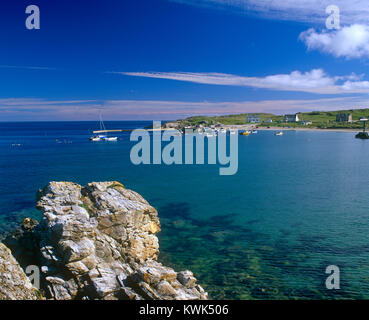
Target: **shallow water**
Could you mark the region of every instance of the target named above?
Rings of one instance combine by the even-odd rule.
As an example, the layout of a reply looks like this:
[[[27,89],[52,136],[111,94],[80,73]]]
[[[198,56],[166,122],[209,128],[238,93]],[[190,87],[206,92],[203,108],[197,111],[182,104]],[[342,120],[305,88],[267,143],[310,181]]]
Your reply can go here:
[[[129,141],[129,133],[118,134],[122,141],[110,143],[92,143],[87,140],[98,124],[90,122],[49,123],[0,123],[0,232],[4,233],[14,228],[26,216],[40,217],[34,208],[36,191],[51,180],[72,181],[82,184],[92,181],[119,180],[127,187],[140,193],[158,210],[163,230],[159,235],[162,261],[178,269],[191,269],[212,298],[222,299],[347,298],[369,298],[369,192],[367,188],[369,167],[369,145],[367,141],[356,140],[353,133],[289,131],[279,138],[266,131],[247,137],[239,137],[239,170],[235,176],[219,176],[219,165],[195,165],[167,166],[161,165],[135,166],[130,163],[129,152],[134,143]],[[325,268],[332,264],[341,267],[341,290],[329,291],[325,289]],[[145,127],[148,122],[106,122],[108,129]],[[17,142],[22,146],[11,146]]]

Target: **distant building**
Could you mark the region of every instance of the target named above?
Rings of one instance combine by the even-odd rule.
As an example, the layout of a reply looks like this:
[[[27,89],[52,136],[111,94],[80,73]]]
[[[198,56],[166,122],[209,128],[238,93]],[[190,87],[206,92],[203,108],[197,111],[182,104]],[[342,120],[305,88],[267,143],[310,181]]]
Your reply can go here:
[[[268,123],[272,123],[274,121],[270,118],[269,118],[265,121]]]
[[[255,115],[247,115],[246,122],[249,123],[259,123],[260,121],[260,120],[259,116]]]
[[[336,122],[341,122],[352,123],[352,114],[340,113],[336,115]]]
[[[178,122],[168,122],[166,123],[165,123],[164,127],[167,128],[178,128],[179,124]]]
[[[284,115],[283,120],[283,122],[298,122],[299,120],[298,114],[286,114],[288,115]]]
[[[312,125],[312,121],[304,120],[300,123],[303,125]]]

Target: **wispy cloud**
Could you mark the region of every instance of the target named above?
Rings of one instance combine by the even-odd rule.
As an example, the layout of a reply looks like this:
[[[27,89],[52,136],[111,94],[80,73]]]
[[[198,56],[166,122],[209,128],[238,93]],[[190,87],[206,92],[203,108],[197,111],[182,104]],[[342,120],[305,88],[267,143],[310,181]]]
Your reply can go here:
[[[31,70],[57,70],[57,68],[48,67],[36,66],[25,66],[7,65],[0,65],[0,68],[16,69]]]
[[[341,19],[342,23],[347,24],[361,23],[366,24],[369,20],[369,6],[367,0],[352,0],[350,1],[344,0],[262,0],[170,0],[172,1],[197,6],[207,6],[225,10],[231,10],[243,13],[256,14],[268,18],[284,20],[300,21],[310,23],[323,23],[327,16],[325,11],[326,7],[333,4],[339,7],[341,11]]]
[[[0,117],[1,121],[23,121],[27,120],[34,121],[71,120],[76,120],[81,121],[88,120],[97,121],[99,114],[101,111],[105,120],[151,120],[155,119],[160,120],[176,119],[186,117],[192,115],[217,115],[232,114],[254,112],[267,112],[279,114],[294,112],[299,112],[321,110],[353,109],[366,108],[369,104],[369,97],[365,96],[352,96],[350,97],[341,97],[321,99],[303,100],[269,100],[232,102],[224,101],[213,102],[209,101],[195,101],[191,102],[181,101],[129,100],[107,100],[101,103],[101,101],[89,100],[62,101],[54,100],[18,98],[0,99]]]
[[[236,75],[219,73],[199,73],[177,72],[115,72],[122,75],[183,81],[203,84],[248,87],[284,91],[294,91],[321,94],[336,94],[359,93],[369,93],[369,83],[366,81],[360,81],[358,76],[353,75],[332,77],[328,75],[321,69],[314,69],[308,72],[294,71],[289,74],[281,74],[271,75],[264,77],[248,77]]]

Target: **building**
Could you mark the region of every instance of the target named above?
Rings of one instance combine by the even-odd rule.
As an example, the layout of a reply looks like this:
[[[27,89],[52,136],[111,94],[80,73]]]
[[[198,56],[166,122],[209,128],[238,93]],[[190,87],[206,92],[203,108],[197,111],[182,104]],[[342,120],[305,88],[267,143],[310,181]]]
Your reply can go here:
[[[259,116],[255,115],[247,115],[246,122],[249,123],[259,123],[260,121],[260,120]]]
[[[166,122],[164,125],[165,128],[177,129],[179,127],[179,123],[177,122]]]
[[[269,118],[265,121],[268,123],[272,123],[274,121],[270,118]]]
[[[309,125],[312,125],[312,121],[305,120],[301,121],[302,126],[303,125],[307,125],[305,126]]]
[[[336,115],[336,122],[343,122],[350,123],[354,122],[352,120],[352,114],[342,113],[340,113]]]
[[[298,114],[286,114],[288,115],[284,115],[283,120],[283,122],[299,122],[299,119]]]

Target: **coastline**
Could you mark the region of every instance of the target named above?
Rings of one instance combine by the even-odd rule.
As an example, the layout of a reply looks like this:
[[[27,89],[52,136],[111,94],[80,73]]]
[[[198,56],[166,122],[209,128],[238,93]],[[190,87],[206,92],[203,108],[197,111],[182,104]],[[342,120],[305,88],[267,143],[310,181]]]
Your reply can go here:
[[[270,126],[269,128],[265,127],[259,127],[256,125],[224,125],[224,129],[225,128],[229,130],[250,130],[255,129],[259,131],[308,131],[329,132],[346,132],[357,133],[363,130],[361,129],[336,129],[338,128],[332,129],[308,128],[299,128],[301,127],[295,128],[280,127],[274,126],[276,127]]]

